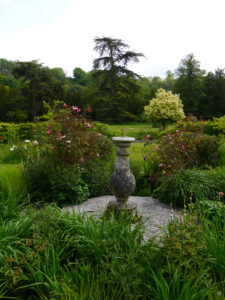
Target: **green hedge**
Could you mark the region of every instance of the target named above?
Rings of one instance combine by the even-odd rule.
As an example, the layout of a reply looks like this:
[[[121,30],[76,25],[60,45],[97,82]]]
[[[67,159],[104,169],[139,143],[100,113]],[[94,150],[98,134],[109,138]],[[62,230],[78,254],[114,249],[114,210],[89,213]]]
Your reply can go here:
[[[206,121],[200,121],[196,120],[190,121],[179,121],[172,126],[165,130],[160,132],[159,136],[163,136],[169,133],[170,134],[176,131],[177,130],[184,130],[184,128],[189,131],[194,132],[198,131],[202,131],[202,133],[213,136],[216,136],[220,138],[224,138],[225,136],[225,116],[218,118],[214,118],[211,122],[210,120]]]
[[[48,122],[28,123],[22,123],[18,124],[12,123],[8,123],[0,122],[0,142],[6,143],[12,141],[18,141],[28,139],[36,139],[37,135],[44,134],[46,131],[46,127],[47,129]]]

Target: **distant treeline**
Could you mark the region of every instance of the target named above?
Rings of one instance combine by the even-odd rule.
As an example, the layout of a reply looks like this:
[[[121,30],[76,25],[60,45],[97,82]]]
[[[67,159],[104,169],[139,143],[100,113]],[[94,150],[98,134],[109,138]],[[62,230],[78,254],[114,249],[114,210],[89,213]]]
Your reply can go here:
[[[73,70],[73,77],[67,77],[62,68],[51,68],[45,67],[37,61],[24,62],[18,61],[11,61],[4,59],[0,59],[0,121],[5,122],[14,122],[18,123],[23,122],[34,121],[36,117],[41,116],[46,113],[45,102],[52,106],[55,99],[71,105],[75,105],[82,109],[88,107],[92,107],[92,119],[105,122],[134,121],[145,119],[144,113],[144,108],[155,95],[156,91],[160,88],[170,90],[174,93],[179,93],[184,106],[185,114],[191,113],[198,117],[202,117],[206,119],[225,115],[225,74],[224,69],[218,69],[213,72],[207,73],[200,68],[200,64],[195,58],[193,54],[188,54],[180,63],[175,73],[168,71],[166,78],[154,77],[141,77],[126,69],[121,69],[120,65],[116,70],[104,68],[104,61],[101,69],[96,63],[97,60],[98,64],[102,58],[95,60],[93,71],[87,72],[78,67]]]

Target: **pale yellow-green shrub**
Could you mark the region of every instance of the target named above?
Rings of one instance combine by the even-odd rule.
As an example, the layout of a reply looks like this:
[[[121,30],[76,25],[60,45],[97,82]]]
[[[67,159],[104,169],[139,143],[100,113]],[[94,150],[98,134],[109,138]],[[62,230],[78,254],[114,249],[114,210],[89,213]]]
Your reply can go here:
[[[177,121],[184,118],[183,105],[181,100],[178,94],[174,94],[170,91],[165,91],[164,89],[160,88],[156,94],[156,97],[151,100],[150,101],[149,105],[144,107],[146,113],[149,119],[153,120],[154,121],[159,121],[163,123],[163,127],[165,128],[165,125],[166,121]]]

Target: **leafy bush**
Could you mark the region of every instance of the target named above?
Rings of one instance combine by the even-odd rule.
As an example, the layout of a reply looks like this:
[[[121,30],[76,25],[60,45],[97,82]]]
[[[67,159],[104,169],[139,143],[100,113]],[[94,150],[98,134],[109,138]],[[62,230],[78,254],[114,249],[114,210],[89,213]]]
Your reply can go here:
[[[155,179],[172,174],[179,170],[193,167],[197,164],[196,157],[196,149],[198,142],[198,134],[190,132],[184,132],[177,130],[177,132],[163,136],[157,145],[153,144],[148,144],[145,148],[144,154],[145,160],[151,164],[151,171],[149,174],[150,177],[154,177]]]
[[[23,175],[26,181],[28,193],[30,194],[31,200],[39,201],[43,200],[47,201],[51,201],[52,200],[51,189],[51,177],[53,176],[54,172],[54,167],[52,163],[51,158],[46,156],[44,157],[40,156],[42,157],[38,158],[34,159],[35,158],[25,160],[24,163]]]
[[[218,118],[214,118],[212,121],[208,121],[206,124],[206,130],[205,130],[207,134],[218,136],[224,138],[225,134],[225,116]]]
[[[10,123],[6,123],[0,122],[0,142],[5,142],[3,143],[21,141],[28,139],[35,139],[37,138],[37,134],[38,132],[38,136],[42,136],[43,138],[43,133],[47,132],[46,131],[47,122],[29,123],[22,123],[18,124]]]
[[[131,161],[131,171],[135,178],[136,184],[136,188],[134,194],[138,196],[150,196],[151,194],[151,179],[148,174],[150,173],[149,168],[147,171],[147,166],[146,166],[144,161],[143,165],[144,163],[144,170],[138,161],[136,162]],[[148,164],[147,161],[146,164]]]
[[[218,139],[215,137],[204,134],[205,135],[199,135],[198,138],[198,143],[196,147],[196,165],[198,166],[202,166],[206,165],[211,166],[215,166],[218,160],[219,156],[219,147],[220,145]]]
[[[160,135],[161,137],[168,134],[172,134],[176,132],[177,130],[181,131],[197,133],[203,133],[207,134],[208,133],[204,131],[206,126],[207,122],[203,120],[198,120],[197,117],[196,117],[191,114],[190,114],[184,118],[181,120],[180,120],[171,126],[167,129],[163,131],[161,131]]]
[[[61,207],[70,204],[78,204],[88,199],[90,194],[89,192],[88,185],[82,180],[80,172],[77,168],[73,167],[69,168],[56,168],[53,163],[50,156],[49,158],[48,156],[30,160],[27,160],[24,169],[23,174],[26,180],[28,192],[32,201],[41,202],[54,202]]]
[[[39,143],[37,149],[33,149],[31,142],[27,143],[27,151],[24,163],[24,175],[27,181],[28,189],[32,199],[49,201],[53,201],[61,206],[67,204],[76,204],[88,199],[89,195],[99,195],[106,190],[106,176],[108,176],[108,170],[104,166],[104,162],[110,157],[112,150],[112,142],[106,137],[101,134],[94,131],[92,122],[86,118],[85,114],[81,114],[80,110],[75,106],[71,107],[64,104],[63,109],[54,111],[53,119],[48,126],[44,140],[39,139]],[[90,175],[91,169],[94,174]],[[96,165],[99,160],[99,166]]]
[[[191,131],[184,131],[176,130],[176,132],[163,136],[157,145],[148,142],[145,147],[144,154],[144,158],[149,169],[147,174],[151,179],[157,185],[158,180],[162,177],[170,176],[171,175],[182,169],[186,169],[196,167],[204,167],[215,166],[217,162],[219,155],[219,143],[217,138],[210,136],[201,134],[197,131],[189,132]]]
[[[61,165],[67,166],[73,164],[81,166],[86,164],[89,161],[98,158],[105,158],[111,154],[112,143],[100,133],[93,131],[93,125],[90,120],[87,119],[85,114],[81,114],[80,109],[75,106],[70,107],[64,104],[64,108],[60,110],[55,111],[52,122],[50,124],[46,133],[48,137],[48,143],[50,147],[54,164],[58,166]]]
[[[114,162],[110,159],[108,162],[100,160],[95,160],[97,161],[90,161],[88,165],[86,166],[82,172],[82,178],[87,185],[90,193],[90,197],[96,197],[106,195],[110,193],[109,188],[109,179],[113,171],[114,167]]]
[[[165,203],[171,203],[176,206],[179,206],[183,207],[184,201],[187,203],[196,202],[204,198],[211,200],[217,200],[218,192],[225,192],[225,176],[224,172],[206,171],[198,170],[192,169],[194,170],[181,170],[177,172],[177,173],[170,177],[164,177],[161,181],[160,186],[153,191],[153,196],[159,200]]]
[[[222,222],[224,221],[225,215],[225,206],[223,202],[222,203],[220,197],[218,197],[220,201],[215,201],[209,200],[206,198],[200,200],[193,204],[193,210],[199,212],[199,214],[205,218],[206,218],[215,222],[219,220]]]
[[[89,195],[90,195],[87,183],[84,182],[81,178],[78,170],[70,168],[71,169],[58,169],[54,172],[50,178],[50,186],[51,190],[52,198],[59,206],[68,204],[72,205],[74,204],[78,204],[88,199]]]

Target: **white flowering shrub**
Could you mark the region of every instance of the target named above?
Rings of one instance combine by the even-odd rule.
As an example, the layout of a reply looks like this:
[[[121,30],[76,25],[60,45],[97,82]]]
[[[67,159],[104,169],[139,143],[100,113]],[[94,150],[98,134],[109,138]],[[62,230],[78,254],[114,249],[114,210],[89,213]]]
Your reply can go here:
[[[156,97],[151,100],[149,104],[149,105],[144,107],[146,114],[149,119],[154,121],[158,121],[162,122],[163,126],[163,129],[165,129],[165,125],[167,121],[177,121],[184,118],[183,105],[181,100],[178,94],[174,94],[170,91],[165,91],[164,89],[160,88],[156,94]]]

